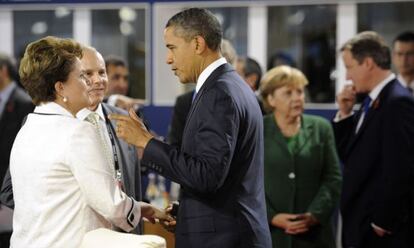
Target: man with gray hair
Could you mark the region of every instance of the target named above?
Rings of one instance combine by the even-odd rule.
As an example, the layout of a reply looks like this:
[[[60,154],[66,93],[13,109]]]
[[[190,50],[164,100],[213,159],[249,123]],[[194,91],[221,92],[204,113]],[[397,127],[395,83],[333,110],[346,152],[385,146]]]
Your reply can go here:
[[[177,248],[190,248],[217,247],[236,248],[271,247],[269,228],[266,216],[263,175],[263,125],[259,106],[253,92],[221,55],[220,50],[222,35],[221,26],[212,13],[204,9],[191,8],[174,15],[168,22],[164,31],[164,39],[167,49],[166,63],[170,65],[173,72],[183,84],[196,82],[195,95],[187,118],[180,149],[157,140],[143,127],[140,119],[131,110],[129,116],[111,115],[111,119],[117,119],[117,135],[128,142],[144,149],[142,163],[181,185],[180,204],[177,217],[177,226],[175,232]]]

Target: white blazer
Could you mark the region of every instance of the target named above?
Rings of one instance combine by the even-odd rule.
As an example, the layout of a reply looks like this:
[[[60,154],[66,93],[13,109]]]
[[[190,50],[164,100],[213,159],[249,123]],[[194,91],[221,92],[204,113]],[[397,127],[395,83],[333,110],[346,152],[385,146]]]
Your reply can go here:
[[[65,109],[53,101],[35,108],[34,113],[29,115],[26,122],[17,135],[11,152],[10,163],[10,169],[13,187],[15,206],[13,220],[13,232],[11,240],[11,247],[33,247],[37,248],[48,247],[79,247],[82,239],[86,232],[103,227],[111,229],[111,223],[127,231],[132,230],[138,223],[140,219],[140,207],[139,203],[125,195],[119,188],[113,174],[113,169],[107,161],[97,133],[92,124],[76,119]]]

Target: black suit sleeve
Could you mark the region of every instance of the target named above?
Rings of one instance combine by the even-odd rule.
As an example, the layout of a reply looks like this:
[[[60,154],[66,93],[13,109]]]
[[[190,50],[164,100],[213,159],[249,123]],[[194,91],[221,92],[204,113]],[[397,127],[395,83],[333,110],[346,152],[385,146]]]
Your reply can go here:
[[[0,200],[1,204],[5,205],[12,209],[14,209],[14,201],[13,196],[12,183],[11,179],[10,170],[8,169],[4,177],[1,189],[0,196]]]
[[[344,162],[346,161],[346,151],[347,151],[350,140],[354,135],[352,132],[353,132],[354,128],[354,120],[355,116],[353,115],[349,117],[342,120],[338,122],[332,122],[334,132],[336,147],[337,147],[338,155],[341,161]]]
[[[235,149],[239,127],[239,117],[236,112],[236,108],[231,97],[221,91],[211,90],[201,99],[199,103],[202,107],[196,109],[190,118],[185,136],[183,142],[183,151],[177,148],[153,139],[148,144],[144,151],[142,162],[184,187],[193,191],[201,193],[214,193],[223,185],[228,173]],[[191,155],[185,152],[186,149],[191,149]]]
[[[414,143],[414,103],[412,98],[403,98],[390,103],[383,120],[384,130],[384,139],[381,145],[384,153],[380,155],[382,157],[381,162],[378,166],[381,171],[381,180],[379,180],[378,192],[375,197],[376,201],[375,205],[373,222],[377,225],[387,230],[394,231],[401,224],[410,218],[411,210],[405,206],[410,206],[411,194],[412,194],[414,185],[412,181],[414,168],[414,155],[413,151]]]

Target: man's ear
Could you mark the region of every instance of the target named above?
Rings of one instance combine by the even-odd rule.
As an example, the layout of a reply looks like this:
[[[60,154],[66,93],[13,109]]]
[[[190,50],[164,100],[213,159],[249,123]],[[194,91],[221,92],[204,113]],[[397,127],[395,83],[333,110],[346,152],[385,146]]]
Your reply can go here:
[[[364,66],[370,70],[371,70],[375,67],[373,66],[376,65],[374,61],[371,57],[366,57],[363,61]]]
[[[2,66],[0,66],[0,77],[6,78],[9,77],[9,74],[6,66],[4,65]]]
[[[256,87],[256,82],[258,78],[258,75],[256,74],[251,74],[247,76],[246,75],[245,80],[248,84],[253,90],[257,90]]]
[[[205,40],[202,36],[197,35],[194,39],[196,48],[196,54],[201,54],[206,50],[207,46]]]

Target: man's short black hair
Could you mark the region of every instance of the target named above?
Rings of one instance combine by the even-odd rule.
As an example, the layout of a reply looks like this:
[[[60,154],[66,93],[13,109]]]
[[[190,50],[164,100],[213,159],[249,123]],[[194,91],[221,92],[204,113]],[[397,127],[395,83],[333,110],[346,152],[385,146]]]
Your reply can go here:
[[[127,62],[126,64],[125,60],[118,56],[114,55],[110,55],[106,57],[105,58],[105,65],[107,72],[110,65],[117,67],[118,66],[127,67]]]
[[[7,69],[10,79],[16,82],[19,82],[19,77],[16,65],[15,64],[13,59],[5,54],[0,53],[0,68],[6,67],[5,68]]]
[[[190,8],[178,13],[169,19],[166,25],[166,28],[171,27],[175,27],[175,34],[180,37],[185,39],[188,42],[196,36],[200,35],[199,36],[203,37],[207,45],[211,50],[216,51],[220,50],[220,48],[222,37],[222,29],[220,24],[216,17],[209,11],[205,9],[197,8]]]
[[[401,42],[414,42],[414,32],[410,31],[406,31],[404,32],[403,32],[396,36],[396,38],[395,38],[393,43],[396,44],[394,43],[398,41]]]
[[[255,89],[259,89],[261,77],[262,77],[262,71],[260,66],[257,61],[249,57],[248,57],[239,58],[243,65],[243,72],[245,77],[247,77],[251,75],[257,75],[257,79],[255,82]]]

